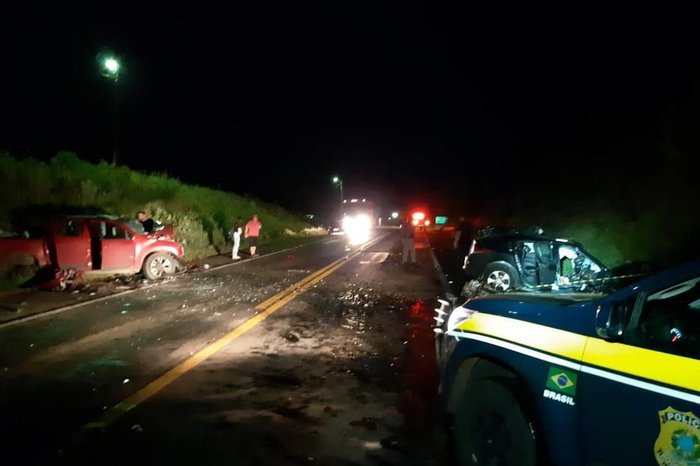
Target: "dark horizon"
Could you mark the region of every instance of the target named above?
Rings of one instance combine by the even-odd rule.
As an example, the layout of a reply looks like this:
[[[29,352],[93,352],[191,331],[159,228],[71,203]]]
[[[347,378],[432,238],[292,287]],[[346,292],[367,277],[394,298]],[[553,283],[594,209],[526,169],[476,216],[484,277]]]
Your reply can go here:
[[[562,179],[588,176],[591,187],[611,185],[617,189],[639,190],[679,152],[685,164],[696,144],[698,63],[690,54],[698,32],[692,21],[698,8],[690,5],[606,9],[514,5],[510,8],[482,6],[448,7],[414,3],[395,8],[382,2],[293,5],[282,2],[265,6],[245,5],[225,10],[162,11],[123,3],[82,8],[62,5],[44,8],[39,16],[31,6],[9,6],[3,33],[5,64],[0,80],[0,150],[46,160],[61,150],[71,150],[87,161],[112,160],[112,83],[100,75],[96,55],[113,50],[123,65],[119,86],[118,163],[138,170],[168,173],[182,181],[252,196],[298,211],[324,210],[340,196],[331,176],[342,176],[346,192],[374,193],[390,203],[425,202],[459,208],[489,201],[517,204],[522,196],[536,198],[560,195]],[[224,168],[231,161],[236,171]]]

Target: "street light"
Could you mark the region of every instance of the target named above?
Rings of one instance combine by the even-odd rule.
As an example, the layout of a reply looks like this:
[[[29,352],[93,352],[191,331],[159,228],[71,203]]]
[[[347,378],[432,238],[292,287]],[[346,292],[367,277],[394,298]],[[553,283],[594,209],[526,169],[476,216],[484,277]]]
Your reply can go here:
[[[99,54],[98,58],[101,68],[101,75],[113,81],[113,101],[112,105],[113,119],[113,138],[112,163],[116,165],[117,161],[117,150],[118,128],[118,93],[117,84],[121,67],[120,63],[116,57],[109,55],[105,55]]]
[[[332,180],[334,184],[338,185],[340,189],[340,198],[341,208],[342,210],[343,199],[344,201],[343,190],[343,183],[342,179],[337,176],[334,176]]]
[[[120,65],[116,58],[112,57],[104,58],[103,65],[103,76],[110,78],[116,82],[118,79]]]

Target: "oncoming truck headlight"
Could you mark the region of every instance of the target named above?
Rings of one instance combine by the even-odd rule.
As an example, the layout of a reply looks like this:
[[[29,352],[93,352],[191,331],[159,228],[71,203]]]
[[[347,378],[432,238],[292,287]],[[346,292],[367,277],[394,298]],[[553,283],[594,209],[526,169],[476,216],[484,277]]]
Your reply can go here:
[[[368,241],[371,227],[371,221],[369,216],[365,214],[358,214],[353,216],[347,216],[343,218],[343,228],[351,244],[359,244]]]

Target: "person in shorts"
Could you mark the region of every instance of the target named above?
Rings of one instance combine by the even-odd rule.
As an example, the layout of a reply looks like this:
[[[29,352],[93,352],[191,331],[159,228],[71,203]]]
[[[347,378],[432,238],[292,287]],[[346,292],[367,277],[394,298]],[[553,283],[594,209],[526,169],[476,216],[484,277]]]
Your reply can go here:
[[[246,224],[244,232],[244,238],[247,239],[250,249],[250,256],[253,257],[257,256],[256,252],[260,231],[262,227],[262,224],[258,218],[258,214],[254,213],[251,218]]]

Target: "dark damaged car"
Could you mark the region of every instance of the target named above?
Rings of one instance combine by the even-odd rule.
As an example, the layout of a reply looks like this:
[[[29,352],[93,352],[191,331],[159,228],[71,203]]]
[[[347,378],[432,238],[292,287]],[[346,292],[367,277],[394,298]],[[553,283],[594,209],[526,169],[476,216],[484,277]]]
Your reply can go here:
[[[466,282],[462,292],[463,297],[472,296],[477,289],[490,292],[527,291],[537,290],[590,291],[598,288],[611,280],[622,280],[650,274],[653,268],[650,264],[629,264],[616,268],[609,268],[591,254],[578,242],[566,239],[546,237],[540,234],[526,233],[512,231],[488,231],[480,235],[473,241],[463,266]]]

